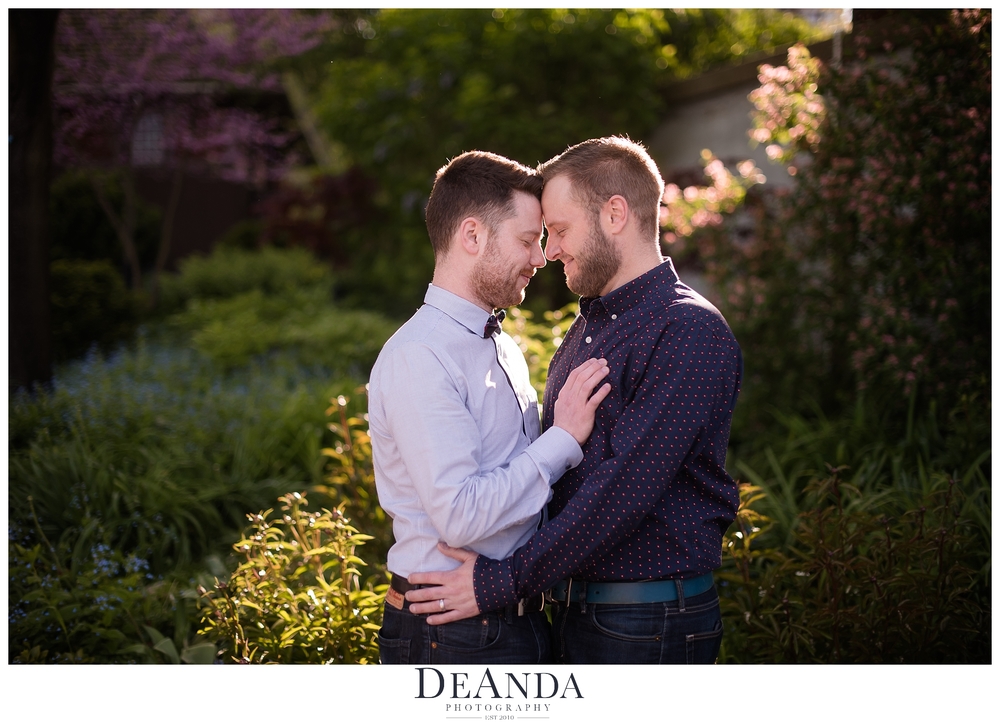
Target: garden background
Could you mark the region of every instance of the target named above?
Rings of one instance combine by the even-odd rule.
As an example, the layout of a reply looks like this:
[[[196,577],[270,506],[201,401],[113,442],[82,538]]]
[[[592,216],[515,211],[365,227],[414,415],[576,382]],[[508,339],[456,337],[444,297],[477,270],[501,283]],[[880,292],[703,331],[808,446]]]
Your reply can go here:
[[[856,11],[832,61],[820,61],[806,48],[832,33],[802,15],[762,10],[539,10],[219,11],[10,11],[8,534],[9,663],[374,662],[391,527],[377,504],[366,428],[364,383],[382,343],[419,303],[433,266],[421,215],[435,169],[461,151],[479,147],[535,164],[588,137],[619,134],[646,141],[668,110],[670,84],[781,51],[785,62],[760,67],[746,159],[721,159],[705,148],[702,178],[668,174],[663,246],[685,277],[698,278],[730,323],[744,351],[746,369],[727,465],[743,486],[740,516],[727,535],[719,584],[725,622],[722,663],[989,663],[991,659],[991,388],[990,383],[991,11]],[[576,309],[556,264],[548,264],[504,327],[524,348],[537,386]],[[749,161],[753,145],[765,148],[773,168]],[[766,182],[778,169],[795,177],[787,187]]]

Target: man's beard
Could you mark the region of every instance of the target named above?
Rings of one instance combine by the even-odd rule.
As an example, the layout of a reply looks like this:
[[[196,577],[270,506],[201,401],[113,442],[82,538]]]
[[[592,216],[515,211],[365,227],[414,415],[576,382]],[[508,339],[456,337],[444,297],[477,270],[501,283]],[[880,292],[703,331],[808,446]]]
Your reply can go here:
[[[582,297],[596,297],[600,295],[620,269],[622,261],[620,252],[595,221],[591,227],[591,232],[582,254],[574,256],[576,268],[575,277],[571,280],[567,273],[566,279],[568,288]]]
[[[503,261],[497,244],[491,241],[487,246],[483,255],[474,267],[471,279],[472,291],[481,302],[493,309],[506,308],[520,304],[524,299],[524,290],[518,288],[518,282],[521,274],[532,275],[534,269],[509,271]]]

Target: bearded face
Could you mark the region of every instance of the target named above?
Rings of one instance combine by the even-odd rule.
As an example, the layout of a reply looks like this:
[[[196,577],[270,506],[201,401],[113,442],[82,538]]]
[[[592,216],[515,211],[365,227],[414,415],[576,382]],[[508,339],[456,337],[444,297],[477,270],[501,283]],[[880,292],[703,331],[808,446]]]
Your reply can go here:
[[[545,266],[545,259],[540,243],[544,228],[542,223],[541,208],[538,199],[528,193],[516,192],[513,197],[512,214],[496,224],[495,228],[487,227],[487,232],[483,238],[484,246],[472,269],[469,280],[471,291],[482,305],[489,309],[506,308],[520,304],[524,300],[526,288],[538,268]]]
[[[609,237],[602,230],[597,222],[593,222],[586,242],[574,257],[572,267],[566,270],[567,285],[570,290],[583,297],[593,297],[600,296],[611,280],[619,272],[622,261],[620,252]]]
[[[506,308],[520,304],[524,300],[527,281],[535,274],[535,269],[530,265],[524,265],[520,259],[507,257],[501,250],[499,239],[494,236],[490,238],[483,253],[474,267],[470,282],[473,292],[482,303],[493,309]]]

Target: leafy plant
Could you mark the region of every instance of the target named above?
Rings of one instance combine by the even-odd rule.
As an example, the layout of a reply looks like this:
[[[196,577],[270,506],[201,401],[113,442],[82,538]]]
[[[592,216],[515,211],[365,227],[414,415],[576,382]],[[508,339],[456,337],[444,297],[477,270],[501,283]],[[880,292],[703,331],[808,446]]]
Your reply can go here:
[[[769,156],[796,171],[796,184],[787,195],[753,188],[742,215],[693,236],[706,273],[720,291],[720,306],[745,350],[746,368],[741,420],[735,438],[759,432],[767,422],[760,412],[770,403],[788,411],[809,412],[802,400],[817,399],[826,414],[850,407],[857,394],[879,394],[879,404],[897,419],[904,417],[914,392],[922,414],[933,402],[942,421],[956,405],[987,399],[989,384],[991,204],[990,151],[990,59],[991,15],[988,10],[898,13],[891,41],[876,40],[862,28],[851,37],[852,53],[840,64],[822,65],[801,46],[790,49],[786,67],[760,67],[761,87],[751,95],[756,107],[754,141],[767,144]]]
[[[352,522],[372,537],[363,554],[368,560],[369,569],[378,569],[387,580],[385,561],[393,540],[391,521],[379,504],[376,491],[371,441],[368,431],[367,414],[348,415],[350,399],[342,394],[332,400],[326,414],[334,419],[327,425],[333,436],[333,444],[321,450],[326,462],[325,483],[312,488],[332,499]],[[354,393],[361,393],[366,390],[363,386]]]
[[[253,525],[233,547],[244,560],[228,581],[218,581],[212,591],[201,589],[203,604],[201,635],[220,645],[232,661],[243,663],[377,663],[378,656],[375,633],[381,624],[381,600],[387,585],[362,588],[358,582],[363,561],[356,555],[356,548],[372,537],[356,532],[340,509],[307,512],[305,494],[293,493],[280,497],[281,519],[271,520],[272,509],[248,516]]]
[[[314,286],[288,290],[279,295],[265,295],[257,289],[222,300],[192,300],[185,311],[174,316],[170,321],[174,327],[190,331],[192,345],[226,369],[244,366],[257,356],[278,349],[291,350],[303,366],[323,366],[335,374],[362,377],[367,375],[385,341],[398,326],[379,314],[367,311],[338,308],[331,301],[329,288]]]
[[[913,399],[905,426],[885,422],[891,411],[861,398],[850,412],[829,419],[817,411],[809,418],[788,412],[775,415],[775,424],[756,446],[747,444],[729,453],[734,475],[750,483],[741,485],[741,503],[736,522],[725,536],[723,568],[718,573],[725,629],[722,660],[732,662],[980,663],[989,659],[991,509],[988,448],[955,446],[956,430],[939,427],[935,411],[917,416]]]
[[[242,526],[246,510],[263,506],[268,498],[321,480],[325,426],[323,399],[355,387],[357,381],[330,381],[326,371],[306,369],[281,354],[264,363],[220,376],[218,367],[195,352],[142,342],[105,360],[97,353],[65,369],[56,379],[52,391],[12,396],[9,409],[10,443],[8,499],[11,519],[30,519],[26,496],[33,496],[41,528],[55,542],[84,550],[98,542],[147,559],[156,574],[166,573],[227,548]]]
[[[809,507],[800,514],[789,546],[768,547],[760,543],[768,520],[752,507],[765,497],[760,487],[744,487],[738,521],[724,543],[729,553],[719,574],[725,630],[722,661],[748,663],[981,663],[990,661],[990,592],[976,560],[987,555],[970,519],[962,513],[960,484],[944,476],[917,506],[898,511],[884,498],[881,508],[860,504],[861,490],[840,478],[843,468],[830,468],[826,477],[812,481],[807,488]]]
[[[53,262],[50,267],[51,294],[50,299],[53,357],[58,363],[83,356],[91,345],[95,344],[107,353],[120,343],[130,339],[137,328],[142,304],[139,295],[127,290],[120,274],[110,262],[105,260],[91,261],[61,259]]]
[[[147,560],[134,554],[125,554],[99,542],[86,547],[83,554],[64,543],[53,545],[33,520],[39,542],[27,547],[31,536],[15,525],[8,546],[9,662],[14,663],[175,662],[210,663],[216,651],[203,644],[188,644],[189,608],[194,606],[193,590],[154,576]],[[169,638],[157,630],[173,627],[174,635]]]
[[[493,151],[532,166],[587,138],[626,133],[635,139],[647,138],[663,117],[662,83],[727,63],[736,57],[815,36],[815,30],[790,14],[762,10],[558,9],[384,9],[354,21],[361,48],[327,62],[316,89],[314,105],[320,127],[337,144],[347,164],[358,168],[376,183],[373,220],[362,231],[338,238],[350,257],[349,292],[370,306],[403,317],[419,302],[434,265],[422,214],[436,168],[466,149]],[[527,305],[538,314],[574,301],[558,272],[542,269],[533,282]],[[531,58],[531,72],[525,72],[525,58]]]
[[[212,300],[227,299],[258,290],[263,295],[277,295],[297,289],[320,287],[328,291],[334,282],[332,271],[327,265],[318,262],[313,254],[302,248],[276,248],[267,246],[257,249],[247,249],[226,245],[219,245],[207,256],[191,256],[181,261],[179,272],[162,278],[161,303],[166,311],[183,310],[192,300]]]

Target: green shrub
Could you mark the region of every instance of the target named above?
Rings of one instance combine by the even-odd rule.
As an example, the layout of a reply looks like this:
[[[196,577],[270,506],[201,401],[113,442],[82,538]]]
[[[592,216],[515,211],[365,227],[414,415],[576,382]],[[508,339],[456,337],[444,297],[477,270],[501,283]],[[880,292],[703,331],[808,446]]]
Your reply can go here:
[[[210,662],[216,652],[210,645],[187,644],[196,600],[193,590],[153,576],[148,561],[134,554],[126,554],[97,542],[81,554],[64,543],[54,547],[39,530],[41,541],[29,547],[10,539],[8,546],[9,663],[117,663]],[[19,540],[25,536],[15,523],[9,535]],[[173,629],[172,639],[161,633]]]
[[[808,412],[802,400],[818,398],[827,414],[849,407],[857,394],[880,393],[879,405],[904,417],[909,399],[916,392],[924,409],[934,400],[943,418],[965,397],[986,401],[990,389],[991,309],[991,13],[981,9],[896,12],[891,39],[869,37],[863,27],[853,34],[843,63],[823,66],[802,47],[790,48],[787,67],[760,67],[761,86],[749,96],[756,106],[753,140],[767,145],[768,156],[795,168],[796,184],[786,193],[750,192],[745,212],[691,238],[707,277],[720,290],[720,306],[745,351],[746,375],[735,439],[758,433],[767,425],[765,406],[774,403],[786,411]]]
[[[138,296],[127,289],[121,275],[113,264],[106,260],[55,260],[50,266],[52,347],[53,359],[58,363],[82,356],[94,343],[105,353],[121,342],[130,339],[137,328],[141,309],[141,302]]]
[[[943,478],[918,504],[898,513],[889,494],[873,509],[859,503],[862,491],[839,478],[844,469],[831,468],[827,477],[812,481],[806,489],[810,508],[800,513],[789,545],[770,547],[759,544],[769,521],[752,508],[764,497],[759,487],[743,487],[739,519],[724,543],[728,553],[719,574],[725,632],[721,661],[745,663],[988,663],[991,657],[989,584],[978,565],[989,553],[973,524],[962,512],[960,485],[953,479]]]
[[[991,497],[988,444],[969,446],[968,427],[988,422],[982,409],[960,425],[940,427],[933,407],[918,417],[916,400],[911,398],[910,413],[902,424],[890,423],[892,413],[862,397],[848,414],[828,419],[818,412],[808,419],[793,413],[775,414],[773,427],[757,442],[729,452],[734,475],[750,483],[742,486],[739,517],[725,537],[723,567],[718,574],[725,630],[721,660],[730,662],[983,663],[990,655]]]
[[[161,281],[161,305],[165,312],[180,310],[192,299],[225,299],[256,290],[266,295],[279,294],[292,290],[319,286],[329,290],[333,282],[332,270],[306,250],[297,248],[281,249],[270,247],[248,250],[230,245],[218,245],[210,256],[193,256],[181,261],[179,274],[165,275]]]
[[[356,555],[356,548],[372,537],[356,532],[340,509],[308,512],[305,494],[293,493],[280,497],[281,518],[271,521],[272,508],[248,517],[253,524],[232,548],[245,559],[227,581],[218,581],[212,591],[202,589],[203,625],[198,634],[218,644],[231,661],[243,663],[377,663],[376,633],[381,624],[381,600],[387,586],[361,588],[359,567],[365,563]]]
[[[330,300],[329,291],[319,286],[297,289],[291,288],[278,295],[265,295],[258,289],[224,299],[192,299],[185,310],[170,319],[173,326],[190,332],[193,345],[226,369],[243,366],[256,356],[278,348],[293,352],[300,363],[307,366],[323,366],[333,374],[366,377],[382,346],[399,325],[373,312],[336,308]]]
[[[51,184],[49,200],[50,260],[106,260],[116,264],[123,262],[124,254],[117,233],[97,199],[90,172],[82,170],[70,170],[55,178]],[[157,206],[136,198],[136,212],[134,240],[142,267],[151,267],[155,262],[160,239],[162,213]],[[103,173],[102,180],[111,206],[116,209],[123,207],[124,197],[121,174]]]
[[[225,550],[241,528],[247,509],[261,508],[278,494],[322,481],[322,449],[326,432],[323,400],[357,386],[357,381],[330,381],[325,372],[312,372],[279,355],[263,363],[220,376],[217,366],[195,352],[141,343],[106,360],[95,354],[57,374],[52,392],[13,395],[9,408],[10,443],[8,496],[11,519],[28,520],[27,496],[33,496],[41,528],[55,542],[84,550],[97,543],[143,556],[157,575]]]
[[[372,537],[363,554],[370,570],[376,570],[387,579],[386,562],[388,551],[393,542],[391,519],[379,505],[376,491],[371,441],[368,431],[367,415],[348,415],[349,399],[343,394],[332,400],[326,414],[334,420],[327,425],[333,436],[333,443],[320,451],[326,460],[325,483],[312,488],[334,501],[352,522]],[[364,387],[355,392],[365,392]]]

